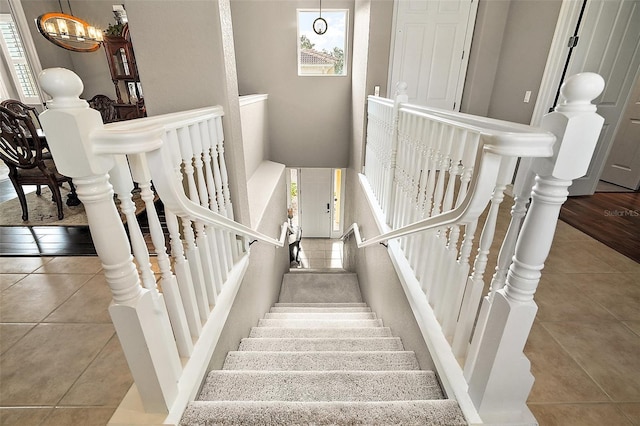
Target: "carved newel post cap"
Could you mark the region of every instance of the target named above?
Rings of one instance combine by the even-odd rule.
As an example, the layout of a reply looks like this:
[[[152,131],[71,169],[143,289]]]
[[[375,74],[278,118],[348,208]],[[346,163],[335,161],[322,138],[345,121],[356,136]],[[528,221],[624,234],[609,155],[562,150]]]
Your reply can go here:
[[[83,83],[79,76],[72,71],[64,68],[49,68],[40,72],[39,79],[41,86],[46,93],[50,95],[53,99],[47,102],[48,109],[65,108],[89,107],[87,103],[79,98],[84,88]]]
[[[596,111],[596,106],[590,103],[602,93],[605,84],[604,80],[600,75],[590,72],[584,72],[569,77],[561,86],[560,92],[564,100],[554,109],[559,112],[570,112],[579,111],[583,112],[590,111]]]

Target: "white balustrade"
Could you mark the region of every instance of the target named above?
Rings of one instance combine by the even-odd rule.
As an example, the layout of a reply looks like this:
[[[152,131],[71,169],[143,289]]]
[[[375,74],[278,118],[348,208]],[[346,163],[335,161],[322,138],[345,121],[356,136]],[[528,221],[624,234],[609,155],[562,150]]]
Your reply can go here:
[[[422,330],[428,341],[448,341],[448,349],[431,351],[458,361],[455,369],[448,360],[434,359],[445,371],[439,371],[447,388],[450,376],[463,379],[452,392],[463,402],[467,400],[484,422],[525,423],[533,419],[525,404],[533,381],[523,349],[537,310],[533,298],[544,262],[549,252],[560,209],[572,181],[586,173],[603,121],[591,103],[603,89],[603,80],[596,74],[586,73],[569,78],[561,90],[565,101],[545,117],[540,128],[407,104],[404,95],[394,101],[369,96],[369,117],[364,177],[360,178],[367,196],[375,197],[381,210],[380,222],[386,222],[391,231],[363,240],[355,223],[345,237],[353,230],[358,248],[389,241],[389,250],[402,281],[416,287],[405,287],[409,299],[421,293],[428,304],[416,299],[411,306],[421,306],[430,312],[413,312],[428,323],[432,317],[439,325],[441,337],[433,337],[433,327]],[[501,224],[499,212],[506,187],[511,183],[517,158],[521,159],[513,190],[514,196],[510,224]],[[489,264],[491,251],[501,243],[496,264]],[[502,240],[496,240],[498,228],[507,233]]]
[[[113,295],[113,302],[109,311],[146,411],[154,413],[173,413],[186,405],[199,386],[212,352],[238,288],[248,261],[247,244],[238,244],[249,238],[283,248],[288,224],[284,222],[279,239],[268,237],[234,221],[223,147],[222,108],[215,107],[103,125],[99,113],[78,97],[82,90],[82,82],[72,71],[58,68],[43,71],[40,77],[43,89],[53,98],[41,116],[41,121],[59,171],[74,179],[80,199],[84,204],[94,244]],[[155,202],[162,201],[166,224],[165,228]],[[151,267],[150,249],[157,263],[158,271]],[[135,211],[143,205],[145,214],[138,216]],[[146,217],[146,224],[141,226],[141,217]],[[114,204],[114,191],[119,205]],[[126,218],[126,230],[121,216]]]

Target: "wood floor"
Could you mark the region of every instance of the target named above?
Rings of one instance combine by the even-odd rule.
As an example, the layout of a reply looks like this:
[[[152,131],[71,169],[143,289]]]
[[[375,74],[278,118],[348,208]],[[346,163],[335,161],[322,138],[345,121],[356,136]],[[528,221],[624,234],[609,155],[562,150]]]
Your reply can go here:
[[[589,196],[570,197],[562,208],[560,216],[562,220],[626,256],[631,258],[640,263],[640,192],[602,192]]]

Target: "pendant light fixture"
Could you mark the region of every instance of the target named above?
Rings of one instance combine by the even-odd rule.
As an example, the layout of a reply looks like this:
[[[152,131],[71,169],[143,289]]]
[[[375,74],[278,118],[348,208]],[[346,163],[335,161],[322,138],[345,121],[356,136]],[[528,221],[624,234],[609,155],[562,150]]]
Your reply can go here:
[[[98,50],[103,37],[102,30],[96,28],[85,21],[74,16],[71,9],[70,0],[67,0],[70,14],[67,14],[62,11],[62,5],[60,0],[58,0],[60,8],[60,13],[54,12],[47,13],[40,16],[35,20],[40,33],[51,42],[65,49],[77,52],[92,52]]]
[[[328,25],[325,19],[322,18],[322,0],[319,0],[319,17],[314,20],[313,25],[313,29],[316,34],[321,35],[325,34],[328,28]]]

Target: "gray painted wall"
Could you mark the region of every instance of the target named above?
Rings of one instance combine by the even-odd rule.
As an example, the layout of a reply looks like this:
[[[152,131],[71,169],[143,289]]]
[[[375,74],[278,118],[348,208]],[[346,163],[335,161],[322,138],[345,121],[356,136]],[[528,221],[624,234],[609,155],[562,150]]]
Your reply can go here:
[[[434,365],[401,284],[398,278],[387,251],[381,244],[361,249],[355,248],[354,239],[350,238],[345,246],[348,261],[344,268],[357,273],[363,299],[391,330],[393,335],[401,338],[406,350],[415,352],[419,362],[421,369],[434,369]],[[369,238],[379,235],[378,229],[358,180],[358,175],[348,168],[347,175],[347,190],[351,197],[351,206],[345,217],[349,219],[347,223],[358,222],[363,238]]]
[[[516,1],[496,0],[484,1],[480,0],[478,14],[470,55],[469,67],[461,106],[465,112],[526,124],[530,122],[556,24],[562,0],[520,0]],[[532,92],[529,103],[522,102],[527,89]]]
[[[277,248],[261,243],[256,243],[251,246],[250,263],[213,355],[209,369],[221,369],[227,352],[237,350],[241,339],[247,337],[250,331],[278,299],[283,275],[289,269],[289,256],[288,247]],[[287,213],[285,172],[283,170],[279,180],[278,187],[270,201],[262,220],[257,229],[264,234],[277,237],[280,233],[280,227],[284,221]]]
[[[318,8],[317,0],[279,0],[275,1],[233,0],[231,4],[233,20],[239,90],[241,94],[269,93],[269,137],[271,144],[269,160],[282,163],[289,167],[346,167],[348,162],[351,127],[351,60],[352,44],[348,46],[348,76],[320,77],[298,77],[297,72],[297,8]],[[349,33],[353,28],[353,0],[326,0],[321,4],[324,9],[336,8],[349,9]]]
[[[227,161],[231,193],[236,220],[246,225],[250,225],[250,219],[244,158],[234,47],[229,4],[228,0],[202,0],[186,2],[154,0],[130,0],[125,3],[138,66],[145,95],[145,103],[149,115],[155,115],[212,105],[221,105],[226,113],[223,122],[225,141],[225,157]],[[175,27],[176,23],[182,23],[180,35],[162,29]]]

